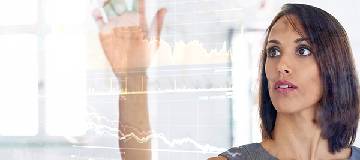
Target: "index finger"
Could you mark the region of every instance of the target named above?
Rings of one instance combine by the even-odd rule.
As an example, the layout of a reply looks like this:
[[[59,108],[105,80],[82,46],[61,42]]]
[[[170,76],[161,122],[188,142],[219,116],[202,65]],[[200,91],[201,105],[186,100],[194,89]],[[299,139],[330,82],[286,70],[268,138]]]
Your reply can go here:
[[[145,0],[138,0],[138,7],[139,19],[139,23],[141,27],[145,29],[146,27],[147,29],[146,18],[146,9],[145,9],[146,7]]]
[[[145,5],[145,0],[138,0],[138,11],[140,15],[145,16],[145,9],[146,3]]]

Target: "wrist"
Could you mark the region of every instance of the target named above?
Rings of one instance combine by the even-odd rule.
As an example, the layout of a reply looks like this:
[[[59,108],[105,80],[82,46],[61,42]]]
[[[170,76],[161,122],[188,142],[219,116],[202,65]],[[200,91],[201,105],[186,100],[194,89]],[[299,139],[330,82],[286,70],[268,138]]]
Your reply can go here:
[[[147,91],[147,85],[148,77],[146,73],[146,71],[125,71],[127,72],[122,72],[118,77],[120,85],[122,95],[131,94],[142,94],[142,93]]]

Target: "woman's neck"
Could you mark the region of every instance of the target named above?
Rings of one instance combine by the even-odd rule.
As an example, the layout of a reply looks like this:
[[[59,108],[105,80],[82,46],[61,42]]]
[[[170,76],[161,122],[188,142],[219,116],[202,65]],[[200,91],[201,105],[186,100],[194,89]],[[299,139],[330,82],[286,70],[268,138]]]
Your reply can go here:
[[[267,149],[271,154],[280,159],[302,159],[306,160],[310,159],[313,160],[327,157],[331,159],[339,157],[340,158],[348,158],[350,154],[351,150],[345,150],[334,155],[328,151],[328,143],[326,139],[321,138],[321,130],[315,122],[315,113],[314,109],[310,109],[298,113],[292,114],[282,113],[278,113],[277,116],[272,140],[265,141],[262,143],[265,149]]]
[[[320,135],[322,130],[314,123],[314,117],[312,113],[308,113],[286,114],[278,113],[276,121],[275,128],[273,134],[276,145],[283,149],[287,148],[288,152],[283,152],[285,157],[293,157],[296,159],[313,159],[317,152],[319,147],[328,149],[323,142]]]

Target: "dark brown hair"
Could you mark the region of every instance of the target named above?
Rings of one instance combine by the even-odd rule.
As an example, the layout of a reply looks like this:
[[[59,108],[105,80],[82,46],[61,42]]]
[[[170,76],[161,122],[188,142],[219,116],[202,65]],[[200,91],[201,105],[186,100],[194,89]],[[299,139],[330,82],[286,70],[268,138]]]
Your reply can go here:
[[[285,16],[290,20],[289,15],[294,16],[301,26],[296,26],[289,20],[295,30],[298,31],[297,27],[302,27],[311,45],[315,50],[314,57],[319,67],[321,80],[323,87],[323,94],[319,103],[320,105],[317,111],[316,122],[321,129],[321,136],[328,140],[328,148],[331,153],[338,151],[353,144],[355,140],[359,116],[359,105],[358,80],[351,50],[346,32],[342,26],[332,15],[321,9],[309,5],[301,4],[285,4],[280,11],[275,17],[267,30],[264,44],[260,61],[259,111],[261,122],[262,135],[263,139],[273,139],[272,133],[274,129],[277,113],[270,99],[268,88],[268,82],[265,71],[266,53],[265,48],[269,33],[274,25],[281,17]]]

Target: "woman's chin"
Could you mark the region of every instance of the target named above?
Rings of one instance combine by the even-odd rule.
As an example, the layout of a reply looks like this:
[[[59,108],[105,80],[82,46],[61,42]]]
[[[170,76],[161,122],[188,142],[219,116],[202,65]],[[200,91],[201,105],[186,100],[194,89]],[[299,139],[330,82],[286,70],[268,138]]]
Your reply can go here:
[[[306,109],[306,108],[294,105],[293,103],[292,105],[290,104],[286,105],[280,105],[274,106],[278,113],[291,114],[297,113],[305,109]]]

